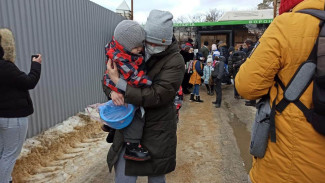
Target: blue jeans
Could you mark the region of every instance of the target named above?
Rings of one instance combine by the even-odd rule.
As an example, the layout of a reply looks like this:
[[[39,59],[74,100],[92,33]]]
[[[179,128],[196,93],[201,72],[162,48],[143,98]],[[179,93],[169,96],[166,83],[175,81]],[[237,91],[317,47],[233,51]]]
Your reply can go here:
[[[199,84],[195,84],[194,86],[193,93],[194,95],[199,96],[199,92],[200,86]]]
[[[137,177],[138,176],[126,176],[125,173],[125,160],[123,157],[125,151],[125,147],[124,147],[121,152],[119,156],[119,158],[114,167],[115,169],[115,183],[136,183]],[[162,176],[148,176],[148,183],[166,183],[165,175],[160,175]]]
[[[11,174],[14,167],[16,161],[22,149],[23,144],[26,137],[28,125],[28,120],[27,116],[22,118],[0,118],[0,183],[7,183],[12,180],[11,179]]]

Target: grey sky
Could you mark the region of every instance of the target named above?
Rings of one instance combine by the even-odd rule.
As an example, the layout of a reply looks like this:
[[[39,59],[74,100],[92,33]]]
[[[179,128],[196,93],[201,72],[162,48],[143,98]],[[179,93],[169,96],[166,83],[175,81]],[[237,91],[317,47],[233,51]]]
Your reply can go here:
[[[157,9],[169,11],[173,14],[175,20],[176,19],[181,16],[195,15],[194,14],[207,12],[210,9],[216,8],[224,11],[237,10],[252,10],[257,8],[257,4],[261,3],[264,0],[134,0],[134,19],[140,23],[145,23],[150,11],[153,9]],[[115,11],[116,7],[122,3],[122,0],[90,0],[100,5],[113,11]],[[126,0],[126,1],[131,9],[131,0]]]

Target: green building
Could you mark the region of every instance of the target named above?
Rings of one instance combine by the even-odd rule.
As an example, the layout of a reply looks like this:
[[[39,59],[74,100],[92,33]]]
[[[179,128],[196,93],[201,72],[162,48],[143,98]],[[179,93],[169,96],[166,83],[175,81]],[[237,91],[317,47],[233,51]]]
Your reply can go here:
[[[227,12],[216,22],[208,22],[186,23],[174,23],[174,33],[175,37],[179,40],[181,44],[185,42],[189,38],[193,39],[199,49],[204,41],[208,41],[210,48],[212,44],[216,43],[217,40],[221,41],[226,42],[228,46],[234,46],[237,48],[248,38],[254,41],[258,40],[273,20],[273,9],[269,9],[265,10],[245,11],[233,11]]]

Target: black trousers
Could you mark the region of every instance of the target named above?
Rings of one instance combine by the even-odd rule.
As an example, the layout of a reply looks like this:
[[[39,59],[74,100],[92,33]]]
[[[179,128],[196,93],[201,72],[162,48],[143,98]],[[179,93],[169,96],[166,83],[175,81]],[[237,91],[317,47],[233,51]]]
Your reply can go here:
[[[213,95],[214,90],[213,92],[214,88],[214,85],[205,84],[205,85],[207,89],[207,91],[210,91]]]
[[[184,91],[188,91],[189,85],[190,85],[189,82],[191,75],[187,73],[185,73],[182,83],[182,87]]]
[[[144,115],[142,118],[142,114],[140,109],[138,108],[135,112],[134,117],[130,125],[121,130],[124,136],[124,140],[125,142],[136,143],[140,143],[140,142],[142,138],[143,130],[145,122],[145,120]]]
[[[216,95],[216,104],[217,104],[221,105],[222,95],[222,91],[221,86],[222,80],[217,78],[214,78],[215,87]]]
[[[205,84],[206,87],[208,92],[212,91],[211,90],[210,85],[209,84]]]
[[[234,94],[235,98],[236,96],[240,96],[239,95],[236,89],[235,84],[235,79],[237,72],[234,72],[233,74],[234,88]]]

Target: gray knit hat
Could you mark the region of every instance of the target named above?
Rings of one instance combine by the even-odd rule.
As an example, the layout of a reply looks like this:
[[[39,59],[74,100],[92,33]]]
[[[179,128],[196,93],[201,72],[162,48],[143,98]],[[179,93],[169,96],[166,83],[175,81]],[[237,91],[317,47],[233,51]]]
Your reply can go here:
[[[172,23],[173,16],[170,12],[166,11],[154,10],[152,10],[149,15],[144,29],[145,29],[146,35],[146,41],[160,45],[169,45],[172,43],[173,31],[173,21]]]
[[[134,21],[130,20],[123,20],[123,21],[119,23],[115,29],[114,33],[114,37],[116,41],[122,45],[126,50],[131,51],[132,49],[142,45],[145,39],[145,32],[141,25]]]

